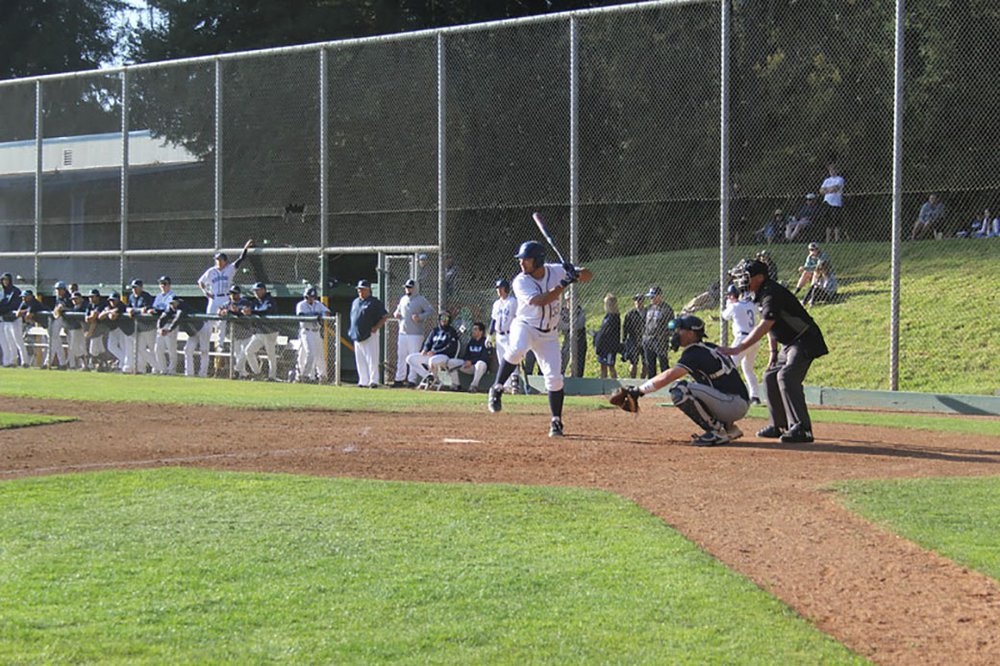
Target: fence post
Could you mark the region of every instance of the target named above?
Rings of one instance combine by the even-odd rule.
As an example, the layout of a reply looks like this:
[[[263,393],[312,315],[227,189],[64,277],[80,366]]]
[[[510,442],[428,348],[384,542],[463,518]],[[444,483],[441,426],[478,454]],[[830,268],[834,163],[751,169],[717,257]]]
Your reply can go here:
[[[447,217],[446,212],[447,200],[446,177],[446,159],[445,155],[446,141],[446,110],[445,51],[444,34],[439,32],[436,39],[437,57],[437,149],[438,153],[437,158],[438,250],[438,311],[442,310],[446,307],[445,292],[445,280],[444,255],[446,248],[446,225]]]
[[[903,67],[905,0],[896,0],[895,25],[894,82],[893,121],[892,210],[891,277],[890,348],[889,388],[893,391],[899,391],[899,337],[900,293],[902,164],[903,150],[902,144],[904,72]]]
[[[336,386],[342,386],[341,370],[342,366],[341,361],[341,315],[339,312],[335,314],[335,341],[334,345],[335,353],[334,357],[335,369],[334,377]]]
[[[34,235],[33,280],[37,287],[41,279],[40,272],[40,262],[39,253],[41,249],[42,197],[43,151],[43,89],[41,81],[36,81],[35,88],[36,95],[35,100],[35,163],[34,212]]]
[[[719,302],[715,305],[720,311],[726,301],[726,285],[728,277],[729,249],[730,186],[729,163],[729,101],[730,93],[729,70],[729,58],[731,9],[729,0],[720,0],[720,173],[719,191],[720,201],[720,245]],[[722,320],[720,341],[724,344],[729,344],[729,332],[728,321]]]
[[[576,16],[571,16],[569,22],[569,188],[569,261],[575,265],[579,260],[578,193],[578,113],[579,109],[578,78],[578,25]],[[570,325],[568,330],[570,355],[572,363],[568,368],[571,376],[576,376],[575,368],[579,367],[583,370],[584,359],[578,359],[578,332],[575,317],[577,305],[577,291],[574,284],[570,286],[569,293],[569,311],[568,316]]]
[[[129,136],[128,69],[124,69],[120,74],[121,92],[121,132],[122,144],[121,148],[120,201],[120,283],[124,286],[126,282],[126,252],[128,248],[128,207],[129,191],[128,187],[129,179],[128,175],[129,165]]]
[[[223,201],[222,197],[223,161],[223,126],[222,117],[223,111],[222,68],[223,64],[221,58],[216,58],[214,64],[214,110],[215,114],[214,123],[215,142],[214,189],[213,209],[214,217],[214,246],[217,251],[222,246],[222,209]]]

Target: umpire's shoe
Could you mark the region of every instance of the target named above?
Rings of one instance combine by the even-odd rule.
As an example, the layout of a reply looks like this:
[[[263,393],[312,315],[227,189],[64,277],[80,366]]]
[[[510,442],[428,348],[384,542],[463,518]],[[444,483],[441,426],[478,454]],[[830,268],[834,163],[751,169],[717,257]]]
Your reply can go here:
[[[488,408],[491,413],[496,413],[502,411],[502,401],[503,387],[500,385],[494,385],[489,389],[488,400]]]
[[[780,441],[783,443],[811,443],[815,441],[811,431],[806,430],[799,424],[795,424],[789,428],[789,430],[780,436]]]
[[[560,437],[564,437],[563,428],[563,424],[560,418],[557,417],[552,419],[550,426],[549,437],[551,438]]]
[[[777,439],[782,437],[782,429],[774,425],[769,425],[757,432],[757,436],[761,438]]]

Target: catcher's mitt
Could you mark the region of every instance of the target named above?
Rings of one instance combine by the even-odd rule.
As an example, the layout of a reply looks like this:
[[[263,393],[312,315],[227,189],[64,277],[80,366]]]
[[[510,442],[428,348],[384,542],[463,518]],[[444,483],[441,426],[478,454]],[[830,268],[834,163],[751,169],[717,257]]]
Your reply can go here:
[[[620,387],[613,392],[609,399],[610,403],[630,413],[638,413],[639,409],[639,405],[638,401],[641,395],[637,387]]]

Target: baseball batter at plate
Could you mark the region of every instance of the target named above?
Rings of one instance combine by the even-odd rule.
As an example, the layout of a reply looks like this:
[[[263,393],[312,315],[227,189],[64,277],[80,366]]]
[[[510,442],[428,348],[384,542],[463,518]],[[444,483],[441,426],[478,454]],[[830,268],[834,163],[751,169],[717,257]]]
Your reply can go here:
[[[548,395],[551,417],[549,437],[563,437],[562,409],[564,400],[563,377],[561,370],[561,350],[558,327],[561,316],[561,296],[565,289],[575,282],[589,282],[593,276],[590,270],[570,264],[545,263],[545,247],[537,241],[524,241],[515,257],[519,262],[521,272],[513,280],[512,289],[517,302],[517,312],[511,325],[509,346],[503,355],[494,385],[489,391],[488,406],[491,412],[501,412],[503,386],[528,351],[533,351],[541,369]]]

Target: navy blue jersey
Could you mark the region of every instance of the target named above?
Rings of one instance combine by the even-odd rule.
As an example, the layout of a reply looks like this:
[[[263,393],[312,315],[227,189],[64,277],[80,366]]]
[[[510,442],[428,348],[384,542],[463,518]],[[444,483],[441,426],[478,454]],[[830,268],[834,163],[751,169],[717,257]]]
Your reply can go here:
[[[749,400],[749,394],[732,358],[717,352],[717,345],[709,342],[700,342],[687,346],[676,365],[685,368],[696,382],[710,386],[724,393],[741,396],[744,400]]]
[[[44,310],[42,303],[37,298],[33,298],[29,301],[22,300],[16,314],[20,318],[28,321],[27,316],[28,314],[32,315],[32,319],[38,323],[45,323],[39,321],[36,316],[38,312],[40,312]]]
[[[0,293],[0,318],[4,321],[13,321],[15,318],[15,312],[19,309],[21,302],[21,290],[11,284],[9,287],[4,287]]]
[[[469,340],[461,357],[465,361],[469,361],[475,363],[481,361],[488,364],[489,360],[490,352],[487,346],[487,340],[485,336],[476,341],[474,338]]]
[[[119,314],[117,318],[113,319],[106,317],[106,321],[110,330],[119,329],[126,335],[132,335],[135,331],[135,322],[126,315],[126,306],[122,301],[116,301],[114,305],[109,301],[106,306],[104,311],[107,313],[117,310]]]
[[[140,314],[148,309],[152,309],[154,300],[152,295],[145,291],[141,291],[138,295],[133,292],[129,295],[126,303],[127,307],[137,311],[136,314]]]
[[[277,313],[277,308],[273,298],[270,293],[266,292],[262,298],[254,298],[250,300],[250,307],[253,314],[260,316],[272,315]]]
[[[456,330],[452,326],[448,325],[443,327],[439,326],[432,330],[425,341],[421,351],[430,352],[437,354],[443,354],[451,358],[455,358],[458,356],[459,344],[459,336]]]
[[[196,335],[202,328],[205,322],[201,320],[192,319],[189,315],[191,311],[190,307],[183,301],[177,301],[175,307],[170,307],[160,315],[157,325],[159,329],[165,329],[169,331],[179,330],[190,336]]]
[[[348,333],[351,340],[361,343],[371,337],[373,328],[386,316],[387,312],[382,302],[370,294],[367,299],[356,298],[352,303],[350,315],[350,325]]]

